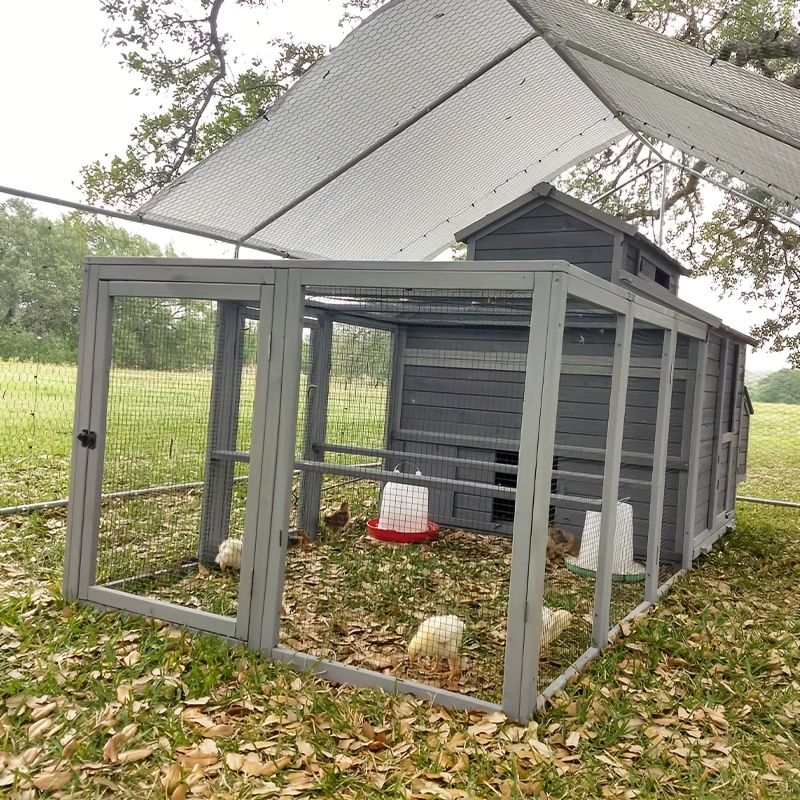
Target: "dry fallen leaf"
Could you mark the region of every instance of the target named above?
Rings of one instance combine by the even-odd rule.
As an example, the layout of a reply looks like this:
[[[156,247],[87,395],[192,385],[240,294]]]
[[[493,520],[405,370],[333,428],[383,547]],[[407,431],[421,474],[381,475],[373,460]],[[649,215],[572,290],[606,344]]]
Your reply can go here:
[[[57,791],[63,788],[72,778],[72,772],[67,770],[61,771],[51,771],[43,772],[36,778],[32,782],[34,787],[42,791]]]
[[[189,790],[189,786],[185,783],[182,783],[177,786],[169,796],[171,800],[185,800]]]
[[[137,650],[133,650],[121,659],[122,663],[127,666],[133,666],[137,664],[141,661],[141,653]]]
[[[42,735],[52,727],[53,723],[50,718],[45,718],[31,725],[28,730],[28,737],[31,741]]]
[[[103,759],[111,763],[116,763],[119,759],[117,747],[130,739],[137,732],[137,724],[131,723],[120,731],[110,737],[103,748]]]
[[[179,755],[178,760],[179,765],[187,772],[191,772],[195,766],[206,767],[217,763],[219,759],[219,751],[214,741],[210,739],[204,739],[200,745],[192,747],[186,747],[178,748]]]
[[[34,722],[50,715],[56,708],[56,702],[50,702],[48,704],[34,708],[31,714],[31,718]]]
[[[68,759],[77,752],[80,745],[80,740],[77,736],[73,736],[63,747],[61,755],[62,759]]]
[[[226,763],[228,767],[234,771],[240,772],[253,777],[269,777],[286,768],[291,762],[291,757],[287,756],[281,758],[274,761],[262,762],[256,753],[249,753],[245,755],[238,753],[231,752],[226,755]]]
[[[162,774],[161,779],[161,784],[167,795],[181,782],[182,776],[180,768],[175,762],[167,766],[163,766],[161,769]]]
[[[154,748],[151,747],[147,748],[143,748],[122,752],[118,754],[119,762],[123,764],[136,762],[148,758],[154,752]]]
[[[228,738],[234,735],[236,730],[234,726],[229,724],[218,724],[204,731],[204,735],[210,738]]]

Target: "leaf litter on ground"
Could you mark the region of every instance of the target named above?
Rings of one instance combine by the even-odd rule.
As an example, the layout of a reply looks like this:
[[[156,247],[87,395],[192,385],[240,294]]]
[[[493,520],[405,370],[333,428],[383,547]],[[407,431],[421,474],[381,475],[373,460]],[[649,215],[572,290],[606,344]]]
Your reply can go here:
[[[11,800],[110,796],[238,798],[243,797],[442,798],[599,797],[800,798],[800,610],[794,601],[796,569],[800,563],[800,519],[788,513],[741,510],[736,531],[725,538],[652,612],[625,629],[614,647],[556,696],[549,710],[525,726],[509,722],[502,713],[473,713],[441,709],[411,698],[334,685],[312,676],[299,674],[209,636],[192,636],[156,621],[128,619],[63,604],[51,575],[40,576],[22,559],[0,565],[0,789]]]

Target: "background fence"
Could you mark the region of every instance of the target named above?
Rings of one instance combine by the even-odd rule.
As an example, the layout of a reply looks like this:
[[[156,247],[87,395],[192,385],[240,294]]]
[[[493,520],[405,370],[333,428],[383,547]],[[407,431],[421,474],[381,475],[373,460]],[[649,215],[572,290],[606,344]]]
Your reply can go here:
[[[68,492],[76,375],[76,364],[56,364],[30,355],[26,360],[0,359],[0,514],[7,514],[21,506],[48,504],[65,505]],[[800,503],[800,370],[783,370],[766,375],[758,374],[747,380],[753,408],[747,468],[749,480],[738,487],[738,496],[777,503]],[[202,323],[196,321],[185,330],[199,342],[211,344],[211,331],[193,329]],[[181,366],[188,371],[204,371],[203,360],[204,348],[199,346],[192,350],[201,361]],[[148,363],[131,364],[132,369],[147,370]],[[150,351],[143,341],[142,357]],[[378,346],[373,342],[364,341],[364,347]]]

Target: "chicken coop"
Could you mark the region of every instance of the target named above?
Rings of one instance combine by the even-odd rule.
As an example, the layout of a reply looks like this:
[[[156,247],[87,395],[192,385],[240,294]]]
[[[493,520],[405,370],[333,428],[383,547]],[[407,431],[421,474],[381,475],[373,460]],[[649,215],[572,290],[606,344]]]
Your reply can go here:
[[[168,259],[89,259],[85,275],[64,590],[68,598],[211,632],[336,681],[404,692],[458,707],[504,709],[512,718],[525,718],[614,636],[620,622],[645,608],[730,524],[739,455],[747,445],[742,413],[744,338],[674,296],[679,269],[629,230],[613,229],[608,246],[598,242],[606,219],[593,217],[594,234],[577,227],[582,211],[541,190],[465,236],[471,253],[468,261],[430,262],[197,261]],[[550,243],[540,252],[498,253],[500,239],[513,246],[526,227],[549,242],[563,228],[574,242],[589,238],[612,267],[558,260]]]

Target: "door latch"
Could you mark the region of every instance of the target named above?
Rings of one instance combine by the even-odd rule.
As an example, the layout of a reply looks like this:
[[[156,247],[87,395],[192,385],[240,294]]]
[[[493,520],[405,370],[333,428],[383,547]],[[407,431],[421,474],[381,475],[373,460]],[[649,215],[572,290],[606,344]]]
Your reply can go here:
[[[87,429],[84,429],[76,436],[83,448],[95,449],[97,440],[97,435],[95,431],[91,431]]]

